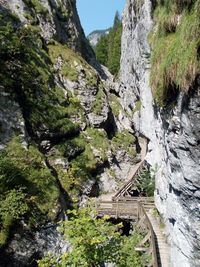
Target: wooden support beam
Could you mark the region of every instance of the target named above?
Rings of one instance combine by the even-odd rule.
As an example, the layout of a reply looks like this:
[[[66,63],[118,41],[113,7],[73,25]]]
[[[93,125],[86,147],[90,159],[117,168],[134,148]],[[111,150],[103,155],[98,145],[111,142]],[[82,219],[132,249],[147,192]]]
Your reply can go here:
[[[143,246],[147,241],[151,239],[151,232],[149,231],[148,233],[138,245],[139,246]]]
[[[145,216],[144,214],[140,219],[138,223],[137,224],[138,227],[142,227],[143,229],[142,225],[144,224]]]

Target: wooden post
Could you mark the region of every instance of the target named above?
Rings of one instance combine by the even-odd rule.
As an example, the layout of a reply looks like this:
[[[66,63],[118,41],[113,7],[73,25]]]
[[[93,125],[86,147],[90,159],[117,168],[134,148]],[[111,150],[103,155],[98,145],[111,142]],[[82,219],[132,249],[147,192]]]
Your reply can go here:
[[[116,220],[118,217],[118,207],[119,209],[118,204],[118,198],[117,200],[116,213]]]

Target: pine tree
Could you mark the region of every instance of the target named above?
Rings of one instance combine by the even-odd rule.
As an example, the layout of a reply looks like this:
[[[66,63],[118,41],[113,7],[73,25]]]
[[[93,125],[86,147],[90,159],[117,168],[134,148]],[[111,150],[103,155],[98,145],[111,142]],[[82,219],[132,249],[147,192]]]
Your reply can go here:
[[[121,46],[121,45],[122,23],[119,14],[119,12],[117,11],[114,19],[113,26],[110,30],[108,35],[106,36],[101,37],[97,45],[96,52],[96,56],[98,61],[102,64],[108,67],[109,71],[114,75],[118,73],[120,66]]]
[[[101,36],[101,37],[97,45],[96,50],[96,57],[99,63],[101,63],[101,64],[106,66],[107,65],[108,53],[108,49],[107,51],[108,45],[108,37],[106,36]]]

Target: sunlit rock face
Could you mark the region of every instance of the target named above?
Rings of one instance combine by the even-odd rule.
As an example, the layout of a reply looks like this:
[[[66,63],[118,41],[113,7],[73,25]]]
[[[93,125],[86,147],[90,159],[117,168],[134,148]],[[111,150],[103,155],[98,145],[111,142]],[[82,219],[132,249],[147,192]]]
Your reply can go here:
[[[91,197],[97,196],[101,193],[116,192],[133,170],[134,165],[139,162],[141,158],[138,138],[133,136],[135,132],[134,125],[121,106],[120,101],[118,84],[106,68],[97,63],[94,54],[85,37],[79,20],[76,8],[76,1],[70,0],[55,1],[33,0],[0,0],[0,12],[5,22],[10,22],[14,33],[19,33],[21,29],[29,29],[35,33],[31,36],[32,46],[28,46],[30,54],[32,54],[31,48],[35,48],[37,52],[30,62],[21,56],[15,67],[18,72],[21,63],[28,74],[28,83],[24,86],[23,74],[21,80],[16,79],[17,83],[13,81],[8,64],[8,70],[6,74],[11,84],[1,81],[0,88],[0,150],[4,149],[12,138],[16,138],[28,153],[31,142],[36,145],[34,150],[43,155],[37,164],[49,170],[54,178],[52,184],[56,187],[55,200],[47,205],[51,212],[52,217],[47,216],[42,210],[38,210],[35,216],[44,219],[35,224],[33,228],[29,228],[28,221],[32,215],[19,220],[10,230],[10,235],[0,253],[0,266],[37,266],[36,260],[46,255],[48,251],[61,255],[66,250],[68,245],[57,232],[57,222],[66,218],[66,212],[74,198],[81,205]],[[79,166],[79,170],[83,171],[78,179],[82,180],[74,194],[70,188],[70,181],[65,182],[74,160]],[[49,187],[39,188],[42,194],[48,192]],[[30,73],[28,68],[33,61],[34,70]],[[36,207],[35,198],[30,195],[30,199]],[[31,120],[31,116],[37,113],[36,120]],[[88,165],[86,175],[83,169]],[[46,64],[38,65],[37,61]],[[11,63],[16,63],[13,57]],[[33,113],[34,103],[36,107]],[[17,151],[13,151],[15,156]],[[123,143],[125,137],[125,146]],[[37,114],[38,110],[42,111]]]
[[[98,42],[102,36],[106,36],[109,32],[109,30],[96,30],[92,32],[91,32],[87,37],[91,45],[91,46],[95,48]]]
[[[199,231],[200,226],[199,221],[200,216],[199,210],[200,184],[199,180],[200,174],[200,146],[199,142],[200,138],[199,123],[200,116],[199,81],[197,80],[192,90],[186,96],[183,92],[179,94],[176,105],[172,108],[164,109],[157,107],[152,98],[152,94],[149,84],[149,63],[150,51],[147,39],[148,33],[152,26],[151,9],[151,1],[148,0],[142,1],[138,10],[137,0],[128,0],[122,18],[123,24],[122,47],[120,84],[120,95],[123,99],[124,106],[132,117],[132,120],[137,130],[149,140],[146,159],[157,172],[156,179],[155,202],[166,226],[166,233],[168,240],[171,245],[171,262],[168,266],[182,266],[186,267],[199,266],[200,262],[199,250],[200,246]]]

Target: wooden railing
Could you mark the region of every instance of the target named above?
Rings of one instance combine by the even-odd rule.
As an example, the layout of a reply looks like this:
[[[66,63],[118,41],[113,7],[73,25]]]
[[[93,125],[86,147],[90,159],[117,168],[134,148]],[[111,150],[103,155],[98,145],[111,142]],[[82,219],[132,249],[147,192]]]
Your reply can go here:
[[[144,166],[144,161],[142,161],[136,168],[132,175],[132,176],[127,183],[124,184],[117,192],[113,197],[112,199],[115,201],[116,200],[121,196],[123,196],[123,195],[133,184],[137,177],[139,173],[142,169]]]
[[[148,266],[149,267],[158,267],[158,254],[156,248],[156,243],[155,234],[152,225],[144,208],[144,205],[152,205],[153,201],[153,198],[141,197],[136,197],[134,198],[126,198],[123,200],[121,199],[117,201],[98,201],[95,203],[96,207],[96,213],[97,217],[101,217],[106,215],[112,218],[128,219],[137,221],[137,226],[147,230],[147,233],[143,240],[137,246],[136,250],[140,251],[144,251],[144,258],[146,258],[152,254],[152,259]],[[148,240],[151,246],[147,248],[144,246]]]
[[[133,219],[137,219],[138,212],[138,208],[137,201],[130,201],[126,202],[118,201],[99,201],[101,202],[96,202],[96,215],[100,217],[106,215],[112,218]]]
[[[152,259],[150,263],[149,262],[148,267],[158,267],[158,259],[159,255],[157,250],[156,247],[156,240],[155,233],[154,233],[152,225],[144,208],[143,204],[139,201],[138,202],[138,225],[143,224],[143,225],[148,232],[148,233],[144,239],[138,245],[138,247],[140,247],[145,244],[145,242],[149,240],[150,246],[146,251],[145,253],[145,257],[147,257],[150,255],[152,255]]]

